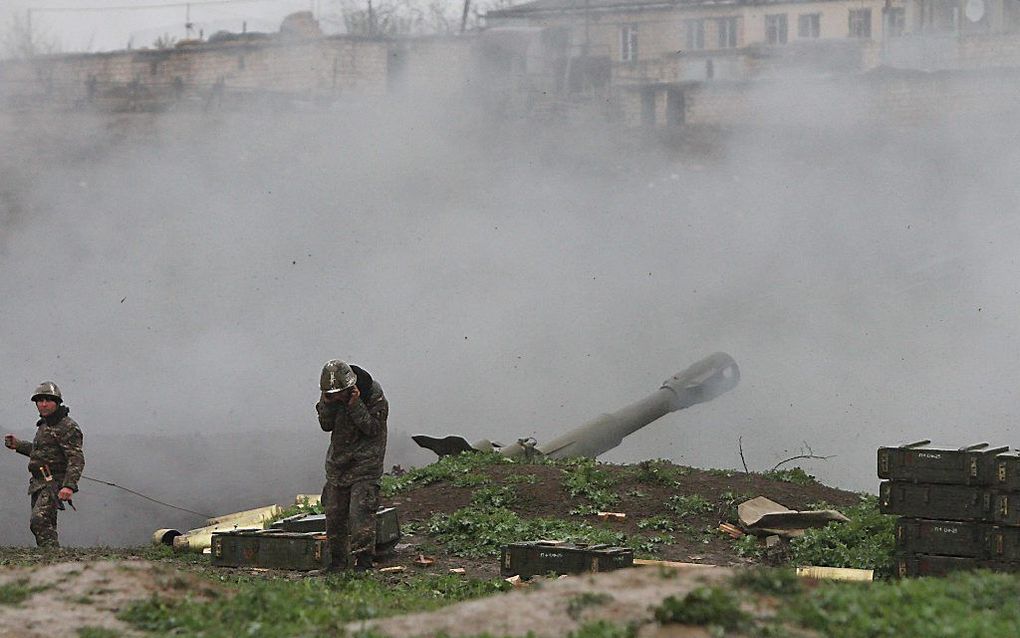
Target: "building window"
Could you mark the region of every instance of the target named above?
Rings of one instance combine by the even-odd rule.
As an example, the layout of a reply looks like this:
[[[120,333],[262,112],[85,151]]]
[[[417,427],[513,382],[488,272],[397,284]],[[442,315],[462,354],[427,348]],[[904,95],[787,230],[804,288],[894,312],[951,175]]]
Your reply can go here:
[[[787,30],[787,14],[771,14],[765,16],[765,20],[766,40],[768,44],[784,44],[788,41]]]
[[[721,18],[716,20],[718,36],[718,48],[735,48],[737,45],[737,17],[729,17],[727,18]]]
[[[798,16],[798,38],[820,38],[820,14],[814,13],[812,14],[802,14]]]
[[[886,24],[887,34],[894,37],[903,35],[905,28],[905,9],[902,7],[890,7],[886,13]]]
[[[871,9],[851,9],[849,12],[849,36],[856,38],[871,38]]]
[[[620,47],[621,51],[620,60],[624,62],[632,62],[637,60],[638,56],[638,31],[636,26],[632,25],[626,25],[621,27],[620,33],[621,37]]]
[[[703,50],[705,47],[705,20],[685,20],[686,42],[686,46],[687,50]]]

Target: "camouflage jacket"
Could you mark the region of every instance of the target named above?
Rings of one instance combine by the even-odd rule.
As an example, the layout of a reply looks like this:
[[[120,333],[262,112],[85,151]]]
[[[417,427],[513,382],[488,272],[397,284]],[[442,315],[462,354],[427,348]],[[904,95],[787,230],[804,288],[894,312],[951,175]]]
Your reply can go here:
[[[330,445],[327,454],[325,468],[327,482],[344,488],[360,481],[378,480],[382,476],[387,434],[388,402],[379,383],[372,380],[370,391],[361,395],[352,408],[343,403],[327,404],[320,400],[316,405],[319,423],[323,431],[331,432]]]
[[[16,451],[29,457],[29,469],[31,476],[28,493],[32,494],[47,486],[38,469],[44,465],[48,467],[57,488],[68,487],[74,491],[78,491],[78,482],[81,477],[85,463],[82,447],[83,435],[77,423],[69,417],[67,406],[61,406],[53,415],[39,419],[33,443],[19,440]]]

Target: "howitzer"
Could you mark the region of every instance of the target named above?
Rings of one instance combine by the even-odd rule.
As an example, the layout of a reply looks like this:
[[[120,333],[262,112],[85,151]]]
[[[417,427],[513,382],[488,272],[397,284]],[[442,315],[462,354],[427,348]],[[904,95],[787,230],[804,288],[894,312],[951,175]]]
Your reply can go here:
[[[587,457],[594,458],[618,446],[626,436],[650,424],[666,414],[709,401],[735,387],[739,381],[739,369],[735,361],[727,354],[719,352],[711,355],[665,381],[656,392],[615,412],[604,414],[557,438],[541,444],[527,437],[505,446],[485,440],[470,444],[462,437],[452,436],[441,438],[419,435],[411,437],[417,444],[442,456],[467,451],[496,451],[510,458],[524,458],[536,454],[550,458]]]

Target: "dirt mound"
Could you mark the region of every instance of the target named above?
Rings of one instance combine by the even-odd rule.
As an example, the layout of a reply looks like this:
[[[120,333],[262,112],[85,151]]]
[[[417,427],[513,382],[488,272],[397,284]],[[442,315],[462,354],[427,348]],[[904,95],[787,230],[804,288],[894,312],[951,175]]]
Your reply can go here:
[[[810,480],[795,482],[780,480],[761,474],[683,467],[661,462],[633,465],[598,465],[597,470],[608,475],[609,489],[620,497],[611,510],[627,515],[623,518],[601,519],[596,513],[576,514],[591,509],[587,500],[581,496],[571,496],[565,481],[569,470],[560,465],[501,464],[476,469],[492,485],[512,485],[517,498],[509,508],[523,518],[572,519],[633,537],[657,534],[647,526],[650,519],[665,516],[670,519],[672,542],[656,546],[654,558],[671,561],[690,562],[724,566],[747,564],[752,562],[738,554],[730,537],[718,532],[719,523],[734,519],[736,504],[757,496],[763,496],[793,509],[804,509],[815,504],[826,503],[837,508],[858,504],[860,494],[829,487]],[[441,481],[384,500],[385,504],[397,507],[402,525],[423,523],[436,514],[450,514],[470,504],[478,486],[460,486],[448,481]],[[429,553],[435,549],[423,534],[404,536],[396,552],[380,561],[380,567],[407,566],[410,570],[464,568],[471,577],[483,578],[499,576],[498,559],[469,559],[453,556],[438,555],[433,565],[423,567],[414,562],[420,553]]]

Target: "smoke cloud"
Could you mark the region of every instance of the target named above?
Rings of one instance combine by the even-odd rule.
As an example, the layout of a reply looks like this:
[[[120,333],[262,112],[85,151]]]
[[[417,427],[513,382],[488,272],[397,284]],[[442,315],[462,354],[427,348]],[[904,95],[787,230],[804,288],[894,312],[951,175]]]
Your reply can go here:
[[[129,115],[3,114],[0,165],[0,424],[23,439],[35,431],[31,391],[44,378],[58,382],[85,434],[88,474],[203,513],[222,514],[319,491],[327,439],[313,417],[320,366],[335,356],[364,366],[381,382],[391,402],[389,464],[423,465],[433,458],[408,442],[410,433],[457,434],[507,443],[528,435],[544,441],[657,390],[661,381],[717,349],[730,353],[742,368],[742,385],[716,400],[666,417],[628,438],[604,459],[619,463],[660,457],[695,466],[742,469],[737,440],[752,471],[804,452],[835,458],[800,463],[827,484],[875,492],[875,448],[927,437],[958,446],[984,440],[1009,445],[1017,412],[1018,223],[1016,120],[944,118],[904,127],[832,117],[848,97],[835,92],[810,99],[763,93],[757,118],[740,131],[690,131],[671,144],[592,122],[561,124],[488,120],[472,107],[413,101],[413,108],[363,103],[328,112]],[[80,512],[61,514],[61,539],[70,544],[138,544],[157,527],[193,528],[201,519],[86,480],[77,499]],[[10,453],[0,461],[4,544],[29,544],[25,459]]]

